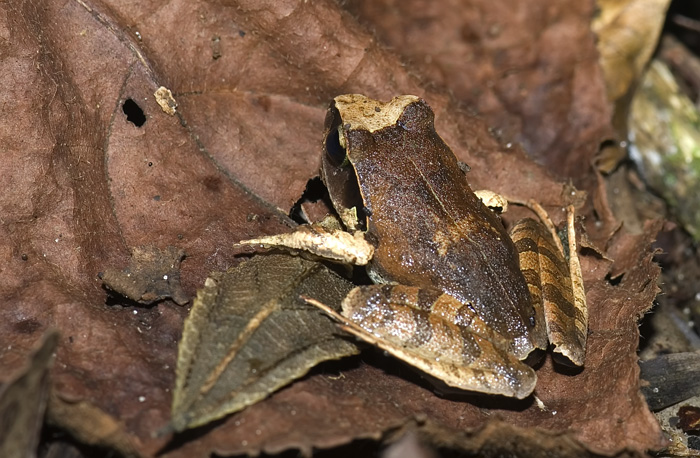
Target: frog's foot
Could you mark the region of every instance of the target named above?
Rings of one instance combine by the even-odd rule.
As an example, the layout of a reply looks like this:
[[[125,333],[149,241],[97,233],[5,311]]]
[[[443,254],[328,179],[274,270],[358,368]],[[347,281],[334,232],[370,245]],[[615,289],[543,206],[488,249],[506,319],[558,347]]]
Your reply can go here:
[[[525,204],[537,214],[540,221],[527,218],[516,223],[509,233],[519,253],[520,265],[528,284],[537,316],[544,316],[548,340],[554,347],[554,352],[562,354],[575,365],[580,366],[584,364],[588,321],[588,315],[584,289],[576,242],[573,206],[567,207],[567,231],[566,242],[568,250],[568,258],[554,225],[544,209],[533,201]]]
[[[375,247],[366,241],[362,232],[349,233],[341,230],[330,230],[318,225],[301,226],[295,231],[290,233],[267,236],[248,240],[244,240],[234,245],[234,247],[249,246],[259,246],[263,248],[279,248],[291,251],[305,251],[328,261],[357,265],[366,265],[373,256]]]
[[[340,322],[342,329],[398,358],[453,387],[465,390],[501,395],[523,399],[533,391],[536,383],[536,375],[533,369],[508,352],[506,340],[491,329],[477,316],[471,307],[436,289],[426,289],[397,285],[374,285],[354,288],[343,301],[343,315],[313,299],[306,300]]]

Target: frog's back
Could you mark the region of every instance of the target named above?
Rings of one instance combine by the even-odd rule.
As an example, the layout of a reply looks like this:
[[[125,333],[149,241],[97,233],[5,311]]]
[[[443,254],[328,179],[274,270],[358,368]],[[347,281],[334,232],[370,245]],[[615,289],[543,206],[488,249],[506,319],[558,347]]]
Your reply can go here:
[[[408,106],[395,125],[369,135],[367,131],[348,132],[349,147],[362,152],[353,156],[353,163],[369,215],[368,231],[379,243],[370,269],[374,278],[384,281],[416,286],[436,286],[465,303],[470,303],[491,327],[514,342],[512,350],[521,358],[532,350],[530,333],[534,326],[534,313],[527,285],[519,267],[517,252],[498,217],[474,195],[454,155],[434,130],[432,111],[422,100]]]

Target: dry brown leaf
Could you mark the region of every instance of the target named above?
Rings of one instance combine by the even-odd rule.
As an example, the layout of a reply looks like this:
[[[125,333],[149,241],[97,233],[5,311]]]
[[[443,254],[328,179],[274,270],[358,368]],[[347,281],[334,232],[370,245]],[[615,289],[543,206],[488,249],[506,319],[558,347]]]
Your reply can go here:
[[[562,208],[562,186],[515,147],[503,148],[481,120],[468,115],[446,93],[451,88],[426,87],[417,75],[335,2],[175,1],[167,3],[26,1],[3,3],[0,16],[1,78],[6,109],[2,111],[3,161],[0,236],[3,258],[1,277],[0,366],[7,373],[22,366],[25,354],[49,326],[61,331],[54,381],[61,396],[88,401],[120,421],[140,440],[139,453],[153,456],[166,442],[150,435],[168,422],[178,338],[186,311],[166,301],[146,310],[107,304],[97,274],[110,266],[127,265],[130,247],[144,245],[183,248],[189,255],[180,268],[184,291],[191,296],[211,271],[224,270],[237,262],[230,244],[256,235],[282,232],[291,223],[277,208],[288,211],[317,171],[325,106],[335,94],[357,92],[385,100],[403,92],[423,96],[436,111],[436,128],[459,157],[473,167],[468,176],[475,188],[489,188],[520,199],[537,198],[550,210]],[[437,397],[403,366],[380,367],[363,363],[342,372],[337,380],[323,374],[313,375],[217,426],[183,438],[169,456],[204,456],[212,452],[327,447],[362,437],[378,437],[416,417],[429,418],[460,434],[491,434],[482,425],[494,416],[526,430],[535,423],[569,444],[573,436],[586,448],[611,455],[626,448],[634,452],[661,446],[662,438],[638,391],[637,318],[651,303],[657,270],[650,260],[649,244],[655,228],[639,238],[615,233],[613,219],[597,223],[591,210],[585,210],[589,232],[624,275],[616,287],[606,283],[609,264],[593,254],[584,258],[583,267],[591,310],[591,345],[585,370],[576,376],[556,373],[548,362],[538,370],[540,396],[551,411],[512,402],[497,406],[480,398],[456,401]],[[536,143],[558,173],[575,175],[578,184],[595,193],[596,180],[586,173],[594,147],[605,137],[609,112],[589,35],[581,34],[589,11],[569,14],[563,9],[484,1],[472,4],[470,24],[486,23],[485,32],[519,12],[497,41],[484,40],[468,67],[476,73],[504,76],[494,80],[508,97],[509,113],[523,113],[512,134],[542,136]],[[514,40],[524,45],[544,29],[530,14],[546,18],[552,37],[526,55],[533,72],[510,72],[508,46]],[[175,116],[164,113],[153,94],[161,85],[171,90],[178,105]],[[571,48],[583,49],[567,79],[546,73],[556,64],[571,69]],[[491,95],[466,99],[478,106],[497,107]],[[489,84],[465,71],[464,80],[480,81],[477,90]],[[599,215],[607,215],[604,198],[596,198]],[[368,352],[368,363],[383,364],[387,361]],[[364,17],[379,24],[387,15]],[[514,28],[533,26],[513,38]]]
[[[685,432],[700,432],[700,408],[693,406],[681,406],[678,411],[679,423],[679,427]]]
[[[519,143],[529,155],[559,176],[572,178],[580,188],[589,178],[591,161],[602,140],[611,137],[610,125],[611,107],[605,98],[605,84],[597,60],[597,53],[590,23],[594,10],[593,2],[509,1],[475,1],[466,5],[458,0],[444,0],[429,2],[421,0],[355,0],[347,3],[353,12],[378,34],[379,38],[399,54],[408,58],[422,72],[427,82],[447,87],[466,106],[483,116],[505,142]]]

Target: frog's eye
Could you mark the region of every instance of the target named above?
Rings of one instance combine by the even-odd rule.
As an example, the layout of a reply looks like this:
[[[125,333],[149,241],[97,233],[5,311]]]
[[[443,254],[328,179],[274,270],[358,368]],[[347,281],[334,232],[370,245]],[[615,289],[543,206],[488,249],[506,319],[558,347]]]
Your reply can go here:
[[[333,164],[338,166],[344,163],[346,159],[346,147],[343,128],[340,124],[337,128],[329,132],[326,141],[325,147],[326,153]]]
[[[336,112],[331,115],[333,115],[330,126],[327,130],[327,133],[325,141],[325,151],[331,163],[336,166],[341,166],[347,159],[345,133],[339,114]]]

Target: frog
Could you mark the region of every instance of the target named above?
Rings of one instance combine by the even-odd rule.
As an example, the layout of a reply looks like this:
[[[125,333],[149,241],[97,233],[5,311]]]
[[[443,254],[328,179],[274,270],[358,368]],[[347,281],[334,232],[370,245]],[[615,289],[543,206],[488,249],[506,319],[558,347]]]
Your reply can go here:
[[[365,267],[372,284],[355,286],[341,302],[342,313],[311,298],[306,301],[338,322],[339,328],[422,371],[429,377],[454,389],[524,399],[535,391],[537,376],[527,359],[552,347],[554,354],[569,365],[584,365],[588,315],[577,247],[573,206],[567,207],[567,253],[547,213],[535,202],[515,202],[530,206],[540,219],[525,218],[506,230],[498,211],[486,204],[505,209],[509,200],[493,192],[473,191],[467,180],[466,168],[435,130],[433,111],[425,100],[413,95],[401,95],[385,103],[356,93],[335,96],[326,114],[320,175],[343,227],[335,229],[325,224],[302,225],[293,232],[240,241],[237,246],[252,246],[267,249],[278,248],[305,253],[335,262]]]

